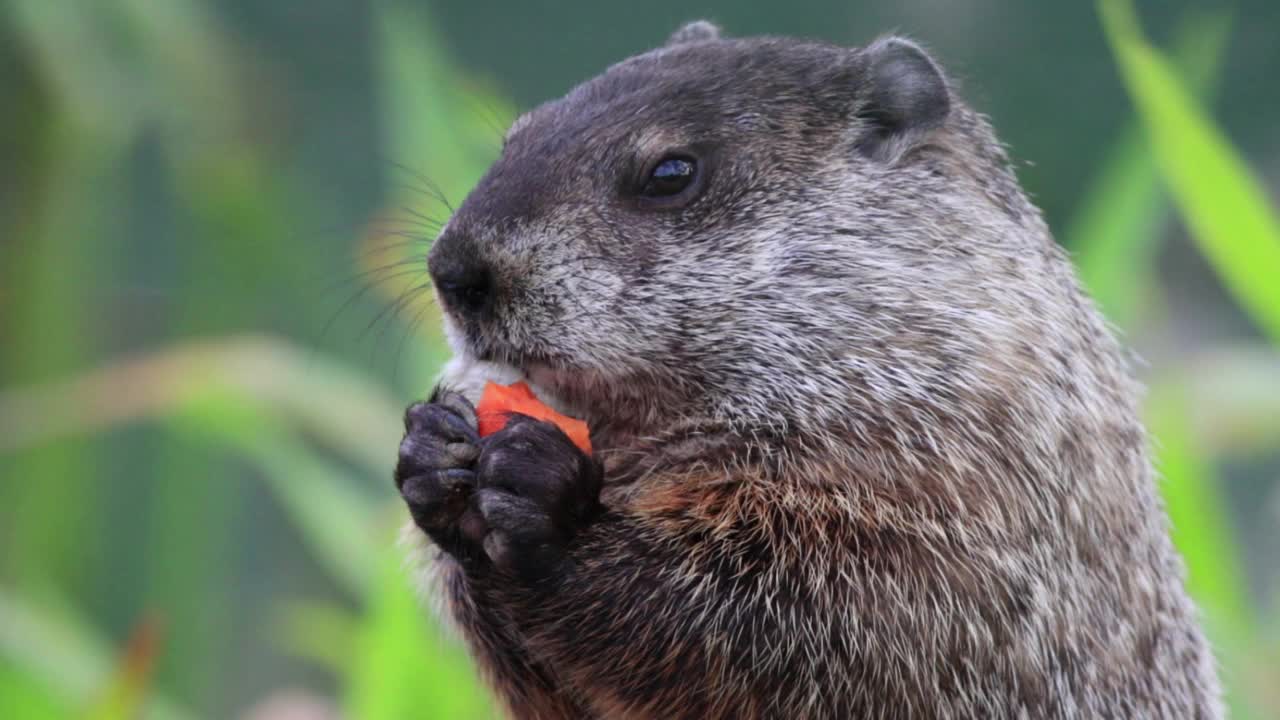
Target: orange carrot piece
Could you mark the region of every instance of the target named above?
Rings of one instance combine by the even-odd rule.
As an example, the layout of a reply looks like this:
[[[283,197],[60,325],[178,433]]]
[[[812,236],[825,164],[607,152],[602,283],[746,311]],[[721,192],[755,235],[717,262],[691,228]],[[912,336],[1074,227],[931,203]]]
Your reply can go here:
[[[514,412],[556,424],[569,437],[572,442],[589,455],[592,451],[587,424],[583,421],[560,414],[539,400],[526,382],[520,381],[506,387],[490,382],[486,383],[480,402],[476,407],[480,437],[486,437],[503,429]]]

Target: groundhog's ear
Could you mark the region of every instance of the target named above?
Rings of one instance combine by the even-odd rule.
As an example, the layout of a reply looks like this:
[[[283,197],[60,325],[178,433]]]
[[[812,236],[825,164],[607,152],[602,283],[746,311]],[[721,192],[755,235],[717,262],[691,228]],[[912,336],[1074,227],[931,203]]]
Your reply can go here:
[[[665,46],[669,47],[683,44],[716,40],[721,37],[720,30],[715,24],[705,20],[697,20],[686,24],[677,29],[669,38]]]
[[[887,161],[893,159],[923,139],[928,133],[944,124],[951,107],[950,90],[940,68],[926,52],[912,41],[897,37],[888,37],[876,41],[861,51],[865,64],[865,91],[859,116],[870,125],[859,141],[859,150],[870,157]]]

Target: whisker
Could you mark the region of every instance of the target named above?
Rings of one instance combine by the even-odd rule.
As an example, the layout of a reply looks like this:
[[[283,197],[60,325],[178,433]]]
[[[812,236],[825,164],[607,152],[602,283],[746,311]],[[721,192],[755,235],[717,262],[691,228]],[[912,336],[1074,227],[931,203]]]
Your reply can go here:
[[[421,285],[412,287],[402,292],[391,302],[384,306],[366,326],[359,336],[362,338],[377,327],[385,319],[391,318],[405,302],[407,302],[415,291],[429,287],[426,283]]]
[[[366,296],[386,279],[376,283],[362,283],[362,287],[350,295],[330,316],[321,329],[319,341],[322,342],[341,316],[356,303]]]
[[[398,264],[382,268],[378,268],[358,273],[348,278],[336,281],[329,288],[324,288],[324,292],[333,292],[356,283],[362,284],[366,290],[371,290],[385,285],[391,281],[400,278],[416,275],[423,275],[424,271],[414,263],[411,267],[406,264]]]
[[[424,259],[430,247],[429,243],[409,237],[392,237],[383,242],[365,245],[362,249],[361,256],[376,255],[397,251],[412,253],[404,256],[408,259]]]
[[[510,126],[511,121],[503,122],[491,102],[485,101],[483,97],[475,97],[472,101],[477,114],[497,139],[497,143],[492,143],[491,148],[500,152],[505,142],[506,129]]]
[[[402,209],[425,224],[428,227],[433,227],[437,230],[443,227],[444,223],[438,220],[424,214],[408,206],[404,206]]]
[[[441,203],[452,214],[456,211],[437,184],[421,173],[400,162],[394,161],[389,161],[392,166],[408,174],[424,184],[426,193]]]
[[[429,305],[424,304],[416,313],[406,328],[402,337],[398,345],[393,365],[392,378],[393,383],[398,381],[400,368],[402,364],[403,352],[409,337],[415,334],[417,329],[420,325],[428,309]]]

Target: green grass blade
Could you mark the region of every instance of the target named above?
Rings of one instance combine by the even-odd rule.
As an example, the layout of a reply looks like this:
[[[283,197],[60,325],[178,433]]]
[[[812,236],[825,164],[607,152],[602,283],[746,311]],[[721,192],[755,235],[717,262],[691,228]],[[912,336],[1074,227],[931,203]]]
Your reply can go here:
[[[319,561],[345,587],[360,597],[366,592],[369,569],[378,553],[373,536],[379,523],[378,498],[392,499],[391,473],[398,436],[398,410],[377,387],[360,376],[282,342],[260,338],[235,338],[214,342],[198,342],[135,358],[58,383],[0,392],[0,426],[15,430],[0,439],[0,451],[29,449],[54,440],[142,419],[169,419],[188,441],[225,444],[259,464],[269,485]],[[299,440],[299,430],[311,433],[331,448],[368,467],[368,474],[346,472]]]
[[[1229,291],[1266,336],[1280,341],[1280,226],[1263,190],[1238,154],[1173,72],[1170,63],[1145,40],[1131,3],[1126,0],[1099,0],[1099,10],[1105,31],[1159,167],[1180,214],[1201,251]],[[1259,709],[1253,699],[1261,696],[1250,683],[1245,664],[1260,625],[1247,596],[1244,575],[1213,470],[1188,420],[1196,412],[1181,383],[1154,386],[1147,408],[1149,425],[1158,440],[1159,466],[1165,480],[1162,488],[1173,526],[1173,537],[1188,566],[1188,588],[1203,610],[1208,629],[1220,659],[1229,702],[1236,717],[1253,716]]]
[[[1136,121],[1122,131],[1090,186],[1064,237],[1075,258],[1082,281],[1109,320],[1120,328],[1130,328],[1157,286],[1154,277],[1155,261],[1167,203],[1161,190],[1159,173],[1141,128]],[[1186,20],[1173,52],[1174,63],[1196,93],[1206,95],[1215,84],[1230,23],[1227,14],[1206,15],[1196,14]]]
[[[1148,293],[1153,287],[1150,258],[1156,250],[1163,202],[1159,191],[1158,174],[1137,130],[1131,127],[1121,137],[1108,157],[1103,169],[1091,184],[1083,205],[1066,234],[1066,244],[1073,252],[1082,282],[1110,321],[1123,328],[1130,328]]]
[[[1187,398],[1187,407],[1193,410],[1185,417],[1198,446],[1209,457],[1235,457],[1264,456],[1280,447],[1280,355],[1273,348],[1260,344],[1218,347],[1198,353],[1180,367],[1165,370],[1151,386],[1156,389],[1169,385],[1180,388]]]
[[[1159,444],[1158,469],[1162,478],[1161,488],[1170,520],[1172,538],[1186,564],[1188,589],[1200,609],[1222,671],[1222,676],[1233,718],[1255,717],[1249,710],[1248,698],[1256,696],[1240,686],[1248,680],[1241,663],[1257,623],[1255,613],[1245,593],[1245,576],[1239,560],[1240,554],[1230,530],[1230,520],[1217,490],[1219,483],[1211,466],[1205,460],[1187,420],[1192,415],[1192,408],[1180,384],[1168,384],[1152,388],[1147,408],[1147,421]]]
[[[158,619],[154,615],[143,618],[134,628],[118,658],[106,684],[98,692],[98,697],[85,714],[86,720],[133,720],[143,716],[146,702],[152,690],[153,669],[162,650],[163,636]]]
[[[1159,441],[1159,469],[1162,479],[1162,488],[1172,525],[1172,535],[1188,566],[1188,588],[1197,599],[1211,623],[1233,637],[1244,637],[1253,613],[1244,591],[1245,577],[1239,562],[1239,552],[1231,535],[1229,519],[1215,488],[1217,484],[1212,467],[1204,460],[1189,420],[1193,410],[1180,383],[1152,387],[1147,405],[1147,421]]]
[[[398,199],[414,203],[429,216],[444,217],[446,200],[455,205],[497,155],[506,123],[514,117],[513,108],[477,84],[464,84],[465,73],[447,60],[430,19],[416,6],[394,0],[381,0],[375,4],[376,59],[386,147],[391,165],[389,172],[392,187],[408,190]],[[442,201],[433,190],[437,188],[444,197]]]
[[[354,654],[357,619],[351,611],[324,601],[305,599],[297,599],[281,604],[274,614],[273,633],[278,647],[295,657],[306,660],[328,671],[336,677],[345,677],[351,670],[351,664]]]
[[[49,603],[38,603],[9,589],[0,586],[0,658],[72,705],[86,708],[97,695],[107,689],[114,665],[113,654],[106,644],[66,611],[52,608]],[[157,720],[184,720],[193,717],[187,710],[158,695],[153,689],[146,704],[145,717]]]
[[[1264,190],[1237,152],[1216,127],[1173,71],[1169,62],[1144,39],[1131,3],[1126,0],[1098,0],[1103,25],[1127,87],[1150,140],[1155,157],[1181,215],[1203,253],[1238,302],[1268,336],[1280,341],[1280,224]]]
[[[50,690],[43,682],[9,663],[0,654],[0,717],[27,720],[61,720],[71,715],[72,709],[67,701]]]
[[[0,282],[3,340],[0,344],[0,386],[45,380],[87,366],[101,341],[95,332],[96,318],[86,308],[95,308],[119,258],[117,240],[127,183],[120,166],[139,123],[126,72],[101,21],[101,9],[95,4],[13,0],[0,6],[1,20],[13,31],[0,33],[28,63],[39,90],[28,95],[21,107],[5,107],[6,115],[30,114],[29,129],[21,141],[28,149],[27,162],[16,167],[21,208],[10,217],[0,217]],[[111,455],[111,449],[95,442],[76,442],[43,448],[8,459],[0,470],[0,507],[22,511],[0,514],[0,575],[28,586],[48,586],[67,592],[92,592],[100,570],[83,550],[81,537],[103,533],[105,519],[96,511],[104,492],[94,473]],[[9,430],[0,421],[0,435]]]
[[[415,596],[402,552],[389,546],[381,559],[377,589],[362,624],[345,700],[348,716],[361,720],[398,720],[411,717],[423,720],[461,720],[495,717],[485,693],[477,683],[470,660],[462,648],[447,639],[440,628],[431,622],[422,602]]]
[[[389,202],[405,214],[410,225],[420,225],[423,218],[443,223],[497,155],[507,123],[516,115],[512,107],[483,85],[469,78],[464,70],[450,62],[433,22],[422,6],[396,0],[380,0],[374,4],[374,56],[382,133],[387,158],[388,186],[395,191]],[[447,347],[438,329],[437,310],[428,299],[429,291],[413,293],[417,301],[407,309],[409,315],[419,314],[426,319],[406,347],[408,389],[418,396],[425,393],[447,356]],[[386,239],[374,233],[365,240],[360,259],[366,268],[389,264],[422,248],[387,247]],[[382,285],[379,289],[391,301],[427,281],[424,261],[422,274]],[[423,239],[432,239],[433,229],[428,224],[420,229]]]
[[[375,504],[367,492],[361,492],[349,476],[327,462],[300,442],[287,426],[263,412],[248,399],[226,389],[213,389],[208,394],[190,401],[174,419],[181,427],[226,443],[255,462],[262,471],[263,477],[315,556],[334,578],[357,597],[362,597],[369,591],[371,563],[378,555],[374,538],[376,523]]]
[[[36,447],[61,439],[140,420],[164,416],[215,386],[251,399],[288,423],[312,435],[357,465],[391,495],[389,478],[400,433],[400,408],[378,384],[340,364],[279,339],[253,336],[230,337],[212,341],[197,341],[118,361],[105,367],[52,383],[0,390],[0,454]]]

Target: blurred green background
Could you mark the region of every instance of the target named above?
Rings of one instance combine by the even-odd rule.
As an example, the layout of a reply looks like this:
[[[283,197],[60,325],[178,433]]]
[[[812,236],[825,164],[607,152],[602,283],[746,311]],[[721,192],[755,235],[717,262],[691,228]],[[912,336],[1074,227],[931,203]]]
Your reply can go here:
[[[493,714],[463,654],[414,600],[396,537],[405,516],[390,485],[401,407],[427,390],[444,354],[421,257],[440,222],[482,172],[518,110],[559,94],[609,63],[659,43],[682,21],[708,16],[734,34],[796,34],[854,45],[894,29],[928,44],[1009,142],[1021,177],[1125,341],[1137,350],[1175,534],[1219,656],[1232,710],[1241,718],[1280,717],[1280,322],[1280,231],[1274,206],[1280,179],[1280,4],[1267,0],[1222,4],[875,0],[614,4],[292,0],[0,0],[0,718],[467,718]]]

